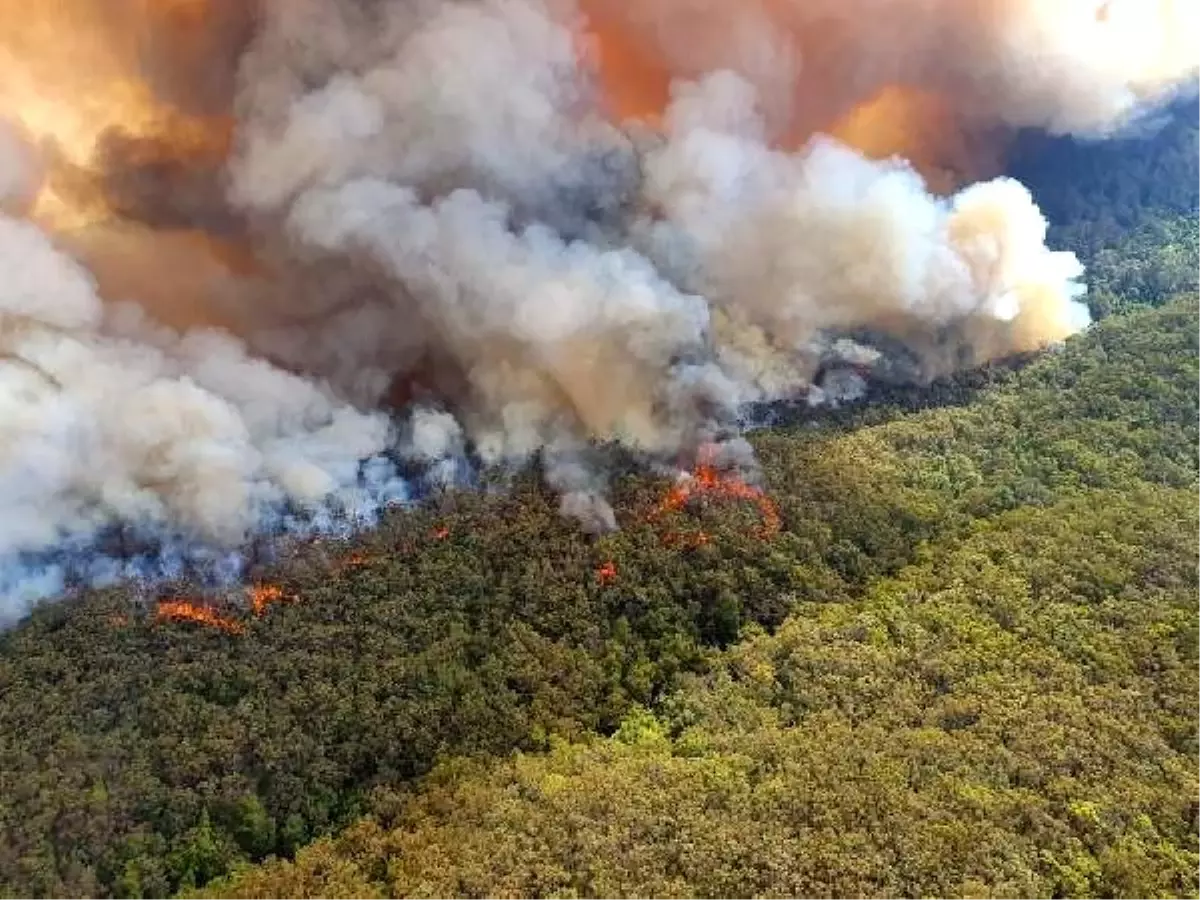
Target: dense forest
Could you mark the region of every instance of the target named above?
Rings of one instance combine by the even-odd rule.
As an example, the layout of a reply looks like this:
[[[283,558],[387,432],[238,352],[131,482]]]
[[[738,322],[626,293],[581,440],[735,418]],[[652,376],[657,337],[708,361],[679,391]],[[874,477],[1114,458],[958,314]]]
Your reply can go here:
[[[1031,132],[1017,137],[1010,161],[1010,174],[1029,185],[1050,222],[1049,241],[1055,246],[1074,251],[1086,265],[1090,305],[1094,319],[1135,306],[1152,305],[1180,292],[1195,291],[1200,260],[1197,254],[1197,211],[1200,207],[1200,121],[1194,89],[1167,109],[1154,114],[1127,138],[1093,144]]]
[[[1151,114],[1124,138],[1092,143],[1033,131],[1019,135],[1010,154],[1009,173],[1030,187],[1051,222],[1051,242],[1076,252],[1088,263],[1101,250],[1119,243],[1127,234],[1149,220],[1194,215],[1200,205],[1200,121],[1198,117],[1195,87],[1166,109]]]
[[[1194,893],[1197,858],[1195,516],[1196,303],[1186,299],[1161,310],[1111,320],[968,408],[926,411],[853,431],[776,432],[755,438],[787,526],[769,545],[742,544],[730,529],[692,564],[723,587],[724,615],[741,623],[743,641],[720,651],[698,621],[686,642],[710,647],[695,666],[682,662],[665,691],[663,670],[649,668],[647,685],[611,737],[551,738],[548,753],[529,752],[492,762],[460,758],[443,761],[414,795],[383,789],[372,798],[373,813],[339,835],[302,850],[296,861],[253,869],[209,892],[214,896],[866,895],[1155,896]],[[666,573],[648,568],[643,536],[636,528],[613,541],[626,604],[646,611]],[[777,606],[790,612],[781,626],[764,630]]]
[[[857,895],[1168,896],[1197,894],[1197,384],[1196,122],[1182,117],[1147,142],[1109,147],[1028,141],[1015,166],[1054,216],[1056,240],[1086,256],[1097,325],[1054,352],[917,389],[879,391],[869,404],[779,423],[749,435],[762,465],[762,490],[742,483],[675,502],[670,483],[630,468],[614,487],[620,532],[593,540],[559,517],[556,500],[529,471],[497,491],[447,492],[344,543],[302,543],[256,571],[247,595],[223,597],[205,622],[172,621],[155,597],[116,587],[44,606],[0,638],[0,893],[7,895],[228,896]]]

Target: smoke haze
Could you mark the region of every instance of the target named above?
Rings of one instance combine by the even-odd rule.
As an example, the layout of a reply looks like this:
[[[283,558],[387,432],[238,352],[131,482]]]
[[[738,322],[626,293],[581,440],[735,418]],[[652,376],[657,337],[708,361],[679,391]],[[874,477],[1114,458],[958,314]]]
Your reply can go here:
[[[1046,224],[1026,188],[993,173],[1014,127],[1096,137],[1124,129],[1194,75],[1195,4],[994,0],[762,0],[758,2],[503,0],[397,3],[363,0],[77,0],[0,15],[0,261],[9,272],[0,289],[0,590],[0,615],[16,617],[36,595],[117,576],[168,577],[188,560],[224,561],[249,535],[349,527],[419,487],[399,475],[420,469],[429,483],[459,482],[472,463],[515,466],[539,453],[565,513],[593,531],[616,527],[595,445],[617,441],[652,462],[670,463],[733,427],[744,404],[784,398],[837,399],[836,378],[819,390],[811,382],[830,359],[918,381],[1058,341],[1087,325],[1077,260],[1045,247]],[[114,529],[155,546],[130,560],[101,547]]]

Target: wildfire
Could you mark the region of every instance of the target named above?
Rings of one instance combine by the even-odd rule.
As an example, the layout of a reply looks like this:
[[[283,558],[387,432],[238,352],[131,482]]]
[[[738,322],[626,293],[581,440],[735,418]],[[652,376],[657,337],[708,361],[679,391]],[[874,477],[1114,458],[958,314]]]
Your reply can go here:
[[[358,552],[351,552],[341,561],[340,568],[357,568],[366,565],[370,559],[366,554]]]
[[[211,606],[202,601],[173,598],[158,601],[155,619],[160,622],[191,622],[217,628],[231,634],[244,634],[247,628],[243,622],[221,615]],[[272,605],[282,603],[293,603],[299,600],[298,595],[286,593],[282,586],[272,583],[257,583],[246,588],[246,592],[253,615],[258,618],[264,616]],[[335,572],[363,566],[369,563],[372,557],[363,551],[350,551],[335,562],[332,567]],[[615,566],[610,562],[601,567],[596,574],[602,584],[610,583],[616,576]],[[431,536],[436,540],[446,539],[450,534],[450,527],[442,525],[432,529]]]
[[[280,586],[272,584],[253,585],[249,590],[249,596],[253,612],[257,616],[262,616],[271,604],[286,602],[294,602],[297,598],[293,595],[286,595]]]
[[[690,503],[699,498],[753,502],[759,513],[760,523],[755,530],[757,536],[764,539],[774,536],[781,530],[781,518],[774,502],[759,488],[746,482],[732,473],[723,471],[714,463],[715,447],[702,447],[694,471],[670,489],[651,514],[652,520],[687,508]],[[155,619],[160,622],[189,622],[216,628],[229,634],[242,635],[247,631],[244,622],[223,615],[204,602],[174,598],[158,601]],[[272,583],[257,583],[246,588],[251,610],[255,617],[262,617],[273,604],[296,602],[299,597],[285,592],[282,586]],[[662,542],[668,546],[692,549],[710,544],[712,537],[702,529],[692,532],[671,531],[663,535]],[[611,586],[618,580],[618,567],[610,558],[600,563],[594,571],[598,586]],[[370,555],[360,551],[350,551],[337,562],[335,570],[362,566],[370,562]],[[430,531],[433,539],[442,540],[451,535],[448,525],[438,525]]]
[[[182,599],[160,600],[156,610],[156,619],[161,622],[191,622],[216,628],[230,634],[240,635],[245,632],[244,624],[236,620],[222,616],[210,606]]]
[[[246,625],[241,621],[221,614],[209,604],[200,601],[178,598],[160,600],[157,605],[155,619],[160,622],[190,622],[216,628],[230,634],[239,635],[246,633]],[[297,598],[284,592],[283,588],[274,584],[256,584],[247,589],[253,615],[260,618],[272,604],[287,602],[294,602]]]
[[[759,488],[749,484],[734,474],[720,471],[712,462],[714,456],[713,447],[703,447],[695,470],[671,489],[652,514],[653,518],[684,509],[697,498],[704,497],[725,500],[744,500],[753,503],[759,511],[760,524],[755,533],[762,538],[770,538],[780,531],[782,524],[775,502]],[[684,535],[674,531],[663,537],[666,543],[694,547],[709,543],[711,539],[704,531],[691,535]]]
[[[605,562],[595,570],[596,578],[599,585],[603,586],[612,584],[616,581],[618,573],[617,568],[614,562],[610,560]]]

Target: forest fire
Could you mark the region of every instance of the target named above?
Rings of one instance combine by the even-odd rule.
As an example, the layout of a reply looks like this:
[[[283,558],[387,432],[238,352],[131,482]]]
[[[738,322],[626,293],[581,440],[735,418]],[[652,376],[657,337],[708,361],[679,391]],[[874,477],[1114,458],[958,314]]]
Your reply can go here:
[[[781,530],[781,519],[774,502],[759,488],[746,482],[734,473],[723,471],[715,462],[717,448],[707,445],[700,449],[694,470],[673,487],[649,515],[652,522],[669,513],[683,511],[699,499],[749,501],[759,511],[760,523],[753,533],[761,539],[771,538]],[[159,600],[154,618],[159,622],[192,623],[214,628],[233,635],[243,635],[246,631],[246,623],[221,614],[211,604],[198,600],[173,598]],[[283,587],[274,583],[256,583],[245,589],[254,618],[262,618],[274,604],[298,602],[299,596],[285,592]],[[672,530],[662,535],[663,545],[674,548],[694,549],[711,544],[712,538],[703,528],[692,531]],[[364,551],[354,550],[342,555],[331,564],[334,573],[366,566],[373,557]],[[619,573],[615,560],[607,559],[599,563],[594,570],[595,583],[602,588],[617,584]],[[450,534],[450,527],[438,524],[429,533],[432,540],[445,540]]]
[[[229,634],[243,635],[247,626],[241,621],[221,614],[211,605],[202,601],[178,598],[158,600],[154,619],[159,622],[189,622],[219,629]],[[255,584],[247,589],[247,594],[254,617],[262,617],[273,604],[296,602],[298,596],[286,594],[281,586],[274,584]]]
[[[249,595],[252,609],[255,615],[261,617],[272,604],[287,602],[294,602],[297,598],[293,595],[287,595],[280,586],[272,584],[261,584],[252,586],[249,590]]]
[[[352,552],[341,560],[338,566],[339,569],[354,568],[358,568],[364,566],[369,562],[369,558],[366,554],[359,552]]]
[[[689,504],[700,498],[712,498],[722,500],[744,500],[753,503],[759,511],[760,523],[755,532],[758,537],[765,539],[772,537],[780,531],[782,523],[776,504],[761,488],[747,483],[735,474],[721,471],[714,463],[715,449],[709,445],[701,449],[696,467],[691,474],[683,477],[667,494],[652,513],[651,518],[656,519],[668,513],[686,509]],[[668,533],[664,538],[665,543],[695,548],[709,543],[711,539],[703,530],[694,534]]]
[[[879,368],[911,382],[1059,342],[1088,324],[1078,260],[1046,244],[1046,223],[1027,189],[1001,178],[944,196],[990,153],[982,137],[1028,128],[1098,137],[1114,132],[1196,67],[1177,53],[1180,17],[1132,3],[1090,17],[1082,4],[1019,2],[773,0],[699,5],[687,0],[387,4],[354,0],[68,0],[0,10],[0,256],[25,279],[0,297],[0,395],[8,404],[2,509],[18,527],[0,530],[0,562],[21,597],[59,584],[46,565],[70,534],[71,578],[97,583],[115,569],[167,584],[187,561],[240,553],[254,540],[331,539],[440,484],[467,485],[481,466],[517,471],[532,464],[589,535],[614,530],[610,442],[661,466],[713,429],[740,421],[745,404],[833,400],[814,379],[828,344],[853,334],[884,357]],[[780,513],[761,490],[705,460],[659,504],[662,516],[706,499],[754,504],[761,538],[780,531]],[[710,543],[698,520],[667,541],[688,548]],[[412,540],[448,540],[450,529],[425,519]],[[149,548],[147,561],[127,556],[121,532]],[[268,591],[245,602],[257,612],[282,599]]]
[[[209,626],[233,635],[243,635],[246,629],[244,624],[236,620],[221,615],[210,606],[183,599],[160,600],[157,605],[155,619],[160,622],[189,622]]]
[[[602,586],[612,585],[616,580],[618,575],[618,571],[615,562],[609,560],[597,567],[595,571],[597,583]]]
[[[217,628],[231,634],[241,635],[245,633],[246,625],[236,619],[221,615],[213,606],[203,600],[173,598],[159,600],[156,607],[155,618],[157,622],[189,622]],[[249,585],[244,591],[252,613],[255,618],[262,618],[272,606],[285,603],[297,603],[300,598],[298,594],[286,592],[280,584],[260,582]],[[330,561],[330,567],[334,574],[363,567],[372,562],[374,555],[358,550],[352,550]],[[616,577],[616,570],[612,563],[607,563],[598,574],[604,584]],[[451,533],[447,526],[440,526],[432,530],[431,535],[435,540],[445,539]]]

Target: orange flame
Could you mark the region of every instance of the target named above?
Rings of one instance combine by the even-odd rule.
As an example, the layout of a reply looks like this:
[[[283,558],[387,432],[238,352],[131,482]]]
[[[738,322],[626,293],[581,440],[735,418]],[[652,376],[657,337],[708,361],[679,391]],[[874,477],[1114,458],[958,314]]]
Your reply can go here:
[[[433,530],[432,534],[435,539],[442,540],[447,538],[450,533],[450,529],[446,526],[439,526]]]
[[[156,611],[156,619],[161,622],[192,622],[216,628],[230,634],[239,635],[245,633],[245,626],[239,621],[222,616],[209,606],[182,599],[160,600]]]
[[[173,598],[158,601],[155,619],[160,622],[190,622],[216,628],[230,634],[238,635],[245,634],[246,626],[242,621],[219,614],[211,605],[189,599]],[[262,616],[273,603],[293,602],[298,598],[294,595],[287,595],[280,586],[272,584],[258,584],[247,589],[254,616]]]
[[[366,565],[369,561],[368,555],[356,551],[349,554],[341,560],[339,568],[357,568]]]
[[[697,497],[710,497],[723,500],[744,500],[752,502],[758,509],[761,521],[756,533],[761,538],[769,538],[781,531],[782,521],[774,501],[759,488],[749,484],[732,473],[721,472],[711,461],[715,454],[715,448],[708,446],[701,448],[695,470],[689,477],[675,485],[666,495],[652,514],[651,518],[657,518],[667,513],[683,510]],[[694,547],[709,543],[711,539],[704,531],[691,535],[670,532],[664,538],[664,542]]]
[[[617,568],[614,562],[610,560],[605,562],[596,569],[596,576],[598,584],[603,586],[612,584],[616,581],[618,573]]]
[[[280,586],[272,584],[260,584],[249,587],[249,595],[253,611],[256,616],[262,616],[271,604],[286,602],[294,602],[297,598],[293,595],[286,595]]]

